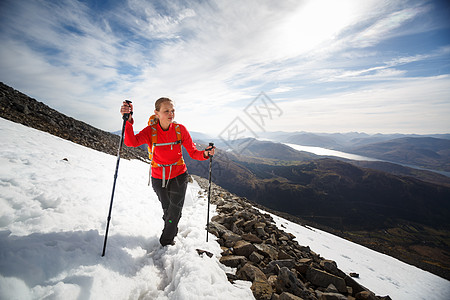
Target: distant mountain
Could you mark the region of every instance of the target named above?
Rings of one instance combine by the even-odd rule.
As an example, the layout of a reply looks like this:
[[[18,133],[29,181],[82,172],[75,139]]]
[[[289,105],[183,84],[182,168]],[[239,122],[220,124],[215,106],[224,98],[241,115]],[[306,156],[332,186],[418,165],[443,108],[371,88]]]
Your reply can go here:
[[[446,258],[450,253],[447,239],[450,234],[450,183],[448,178],[429,172],[424,175],[419,171],[391,164],[382,167],[395,169],[398,174],[405,174],[411,171],[411,176],[431,176],[427,180],[435,182],[442,180],[443,185],[425,182],[411,177],[395,175],[371,169],[359,167],[343,161],[327,158],[298,161],[278,161],[272,157],[279,145],[275,143],[258,143],[237,155],[230,151],[218,151],[213,160],[212,178],[213,182],[260,205],[295,216],[304,222],[389,254],[449,279],[450,264]],[[190,173],[208,178],[208,166],[184,156]],[[260,147],[265,150],[252,152]],[[447,253],[442,256],[434,253]],[[267,152],[271,158],[264,157]]]
[[[444,185],[450,188],[450,177],[431,171],[424,170],[420,170],[416,168],[407,167],[397,164],[381,161],[365,161],[345,160],[352,164],[360,167],[372,169],[381,171],[389,173],[394,175],[401,176],[406,176],[415,178],[423,181],[440,185]]]
[[[450,140],[427,137],[405,137],[391,140],[348,149],[347,151],[357,154],[380,159],[388,161],[418,166],[431,169],[447,171],[450,171]]]
[[[300,134],[293,135],[282,139],[283,142],[301,145],[306,146],[313,146],[326,148],[331,149],[339,149],[343,147],[343,143],[342,139],[337,138],[333,136],[323,136],[311,133],[298,133]]]
[[[234,143],[235,147],[230,151],[228,153],[238,156],[246,157],[247,159],[254,158],[260,158],[281,161],[307,161],[319,158],[319,156],[306,152],[294,150],[294,149],[281,143],[276,143],[268,141],[261,141],[251,138],[247,138],[245,139],[238,140]]]
[[[431,137],[450,140],[450,134],[432,134],[428,135],[406,134],[375,134],[371,135],[364,133],[355,132],[341,133],[322,133],[300,132],[269,132],[259,133],[260,136],[274,141],[297,144],[304,146],[313,146],[344,151],[350,148],[396,139],[407,137]]]

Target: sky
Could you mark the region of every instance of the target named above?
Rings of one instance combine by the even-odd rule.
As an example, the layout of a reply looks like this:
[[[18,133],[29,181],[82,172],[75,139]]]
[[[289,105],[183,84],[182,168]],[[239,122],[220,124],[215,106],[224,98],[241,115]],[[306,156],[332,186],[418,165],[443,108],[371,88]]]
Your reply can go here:
[[[120,130],[122,121],[119,112],[122,100],[129,99],[134,103],[135,131],[144,128],[158,98],[167,96],[175,101],[176,120],[191,130],[225,138],[242,135],[251,136],[263,131],[348,132],[426,134],[450,132],[450,8],[448,1],[408,0],[372,0],[236,1],[145,1],[139,0],[117,1],[89,1],[1,0],[0,5],[0,81],[70,116],[107,131]]]
[[[159,238],[163,225],[161,206],[152,188],[147,186],[148,164],[137,160],[121,160],[116,187],[105,256],[101,258],[116,157],[99,152],[32,128],[0,118],[0,224],[0,299],[156,299],[160,300],[175,299],[252,299],[249,282],[236,281],[232,286],[224,272],[232,273],[236,271],[219,263],[222,250],[212,234],[206,243],[207,193],[194,182],[188,185],[182,216],[174,246],[160,247]],[[361,276],[354,279],[380,296],[388,295],[395,300],[423,299],[430,300],[443,300],[450,292],[450,281],[387,256],[317,229],[292,223],[279,217],[273,216],[278,228],[293,234],[300,245],[309,247],[323,258],[334,260],[339,268],[347,274],[354,272]],[[196,249],[207,250],[215,255],[211,257],[197,255]],[[210,217],[216,215],[216,205],[211,204]]]

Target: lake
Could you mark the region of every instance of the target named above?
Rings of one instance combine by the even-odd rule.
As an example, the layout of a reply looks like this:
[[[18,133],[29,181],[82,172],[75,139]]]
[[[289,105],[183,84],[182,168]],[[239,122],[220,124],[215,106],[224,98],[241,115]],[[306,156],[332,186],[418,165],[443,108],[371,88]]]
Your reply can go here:
[[[303,151],[311,153],[322,156],[332,156],[344,158],[353,160],[366,161],[380,161],[392,163],[412,168],[423,170],[430,171],[450,177],[450,172],[428,169],[417,166],[405,164],[400,163],[367,157],[359,155],[328,149],[320,147],[307,146],[297,145],[298,144],[282,143],[294,149],[299,151]]]

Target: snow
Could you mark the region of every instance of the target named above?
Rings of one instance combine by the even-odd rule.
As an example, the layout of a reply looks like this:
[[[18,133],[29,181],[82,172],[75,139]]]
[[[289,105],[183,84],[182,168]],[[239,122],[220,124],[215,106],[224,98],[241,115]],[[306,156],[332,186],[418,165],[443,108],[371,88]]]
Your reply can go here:
[[[206,243],[206,219],[207,205],[205,195],[199,196],[200,187],[195,183],[189,185],[175,246],[163,247],[159,246],[159,236],[163,228],[162,210],[154,192],[148,185],[148,165],[135,160],[129,161],[121,158],[105,258],[101,256],[117,157],[92,150],[48,134],[6,120],[0,119],[0,282],[0,299],[216,299],[253,299],[249,282],[229,283],[225,273],[233,271],[219,263],[221,248],[215,241]],[[195,252],[197,248],[212,252],[214,257],[200,256]]]
[[[234,284],[229,283],[225,274],[234,270],[219,264],[221,249],[211,236],[207,244],[205,232],[207,201],[196,182],[189,185],[175,246],[161,247],[158,240],[163,224],[160,204],[148,182],[148,165],[138,161],[121,159],[105,258],[101,256],[116,162],[116,157],[92,150],[37,130],[0,118],[0,299],[254,299],[250,289],[251,282],[238,281]],[[389,294],[394,300],[411,299],[445,299],[450,293],[450,282],[439,277],[363,247],[313,228],[305,228],[275,216],[276,223],[295,235],[300,244],[309,246],[323,257],[335,260],[344,272],[356,272],[360,274],[359,282],[380,295]],[[197,255],[196,248],[212,252],[215,256]],[[211,216],[215,214],[215,206],[211,207]]]

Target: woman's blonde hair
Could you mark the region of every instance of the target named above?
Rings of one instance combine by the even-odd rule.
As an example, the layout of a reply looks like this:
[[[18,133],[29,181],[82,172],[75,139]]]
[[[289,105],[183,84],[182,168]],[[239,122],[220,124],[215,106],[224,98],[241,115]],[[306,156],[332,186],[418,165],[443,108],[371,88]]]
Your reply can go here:
[[[160,110],[162,103],[167,102],[169,102],[173,104],[173,101],[171,99],[164,97],[160,98],[155,102],[155,109],[156,111],[160,111]]]

